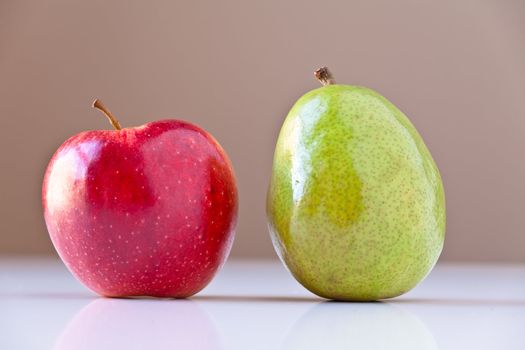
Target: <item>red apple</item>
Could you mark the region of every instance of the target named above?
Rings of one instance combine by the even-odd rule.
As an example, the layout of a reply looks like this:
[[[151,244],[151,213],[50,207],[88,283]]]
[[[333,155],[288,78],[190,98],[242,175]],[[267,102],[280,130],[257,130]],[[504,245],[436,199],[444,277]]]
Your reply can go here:
[[[207,285],[227,258],[233,241],[237,215],[237,188],[231,164],[223,149],[212,136],[200,128],[187,122],[176,120],[167,120],[152,122],[139,127],[121,129],[119,123],[97,99],[93,106],[104,111],[116,130],[100,130],[83,132],[72,137],[62,144],[51,159],[44,177],[42,196],[45,220],[52,241],[61,258],[74,275],[89,288],[102,295],[117,297],[128,296],[187,297],[196,293]]]

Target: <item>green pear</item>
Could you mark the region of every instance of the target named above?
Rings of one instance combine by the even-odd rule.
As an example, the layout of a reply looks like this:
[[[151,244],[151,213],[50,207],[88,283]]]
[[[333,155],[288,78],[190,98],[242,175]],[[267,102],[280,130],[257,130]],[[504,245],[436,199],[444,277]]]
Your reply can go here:
[[[329,71],[324,67],[314,73],[324,86],[307,93],[298,100],[289,113],[279,134],[274,157],[272,175],[267,198],[267,210],[270,234],[277,253],[294,277],[311,292],[328,299],[366,301],[395,297],[408,291],[418,284],[433,268],[442,250],[445,232],[445,202],[443,186],[437,166],[419,134],[405,115],[384,97],[369,88],[336,84]]]

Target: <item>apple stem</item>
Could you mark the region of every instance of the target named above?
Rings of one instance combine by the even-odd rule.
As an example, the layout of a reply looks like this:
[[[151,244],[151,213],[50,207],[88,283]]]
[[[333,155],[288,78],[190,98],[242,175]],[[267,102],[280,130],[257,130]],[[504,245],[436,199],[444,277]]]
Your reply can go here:
[[[321,67],[314,72],[314,75],[321,83],[324,86],[332,85],[336,83],[334,78],[332,74],[327,67]]]
[[[122,128],[119,122],[115,117],[109,110],[99,99],[95,99],[92,106],[97,109],[98,109],[104,113],[104,114],[108,119],[111,124],[114,128],[116,130],[121,130]]]

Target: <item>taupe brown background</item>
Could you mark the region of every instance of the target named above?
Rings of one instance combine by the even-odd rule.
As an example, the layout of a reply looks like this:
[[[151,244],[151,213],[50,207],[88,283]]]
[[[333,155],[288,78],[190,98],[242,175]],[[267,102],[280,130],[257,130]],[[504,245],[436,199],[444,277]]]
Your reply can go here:
[[[240,217],[233,255],[248,257],[275,257],[265,225],[264,203],[274,145],[281,122],[297,97],[318,86],[311,72],[320,65],[329,65],[339,82],[368,86],[381,92],[408,115],[423,136],[441,170],[447,194],[448,228],[443,259],[470,261],[525,261],[525,1],[467,0],[426,1],[416,0],[388,1],[280,1],[140,1],[2,0],[0,4],[0,79],[1,151],[0,253],[54,254],[41,214],[40,193],[42,174],[52,153],[67,137],[86,129],[110,128],[106,120],[89,106],[95,96],[103,99],[124,125],[130,126],[169,116],[195,122],[214,134],[232,158],[240,185]]]

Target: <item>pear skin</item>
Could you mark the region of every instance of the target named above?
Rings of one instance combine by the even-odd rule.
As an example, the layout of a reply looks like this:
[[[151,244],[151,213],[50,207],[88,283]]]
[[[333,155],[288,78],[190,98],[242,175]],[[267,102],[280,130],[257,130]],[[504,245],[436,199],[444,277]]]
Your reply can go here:
[[[395,297],[408,291],[418,284],[433,268],[442,250],[445,232],[445,196],[439,170],[417,130],[403,113],[385,98],[373,90],[363,87],[336,84],[324,67],[315,73],[324,86],[307,93],[297,101],[287,116],[280,132],[275,150],[272,173],[267,200],[267,213],[271,238],[278,255],[293,275],[305,288],[324,298],[340,300],[368,301]]]

